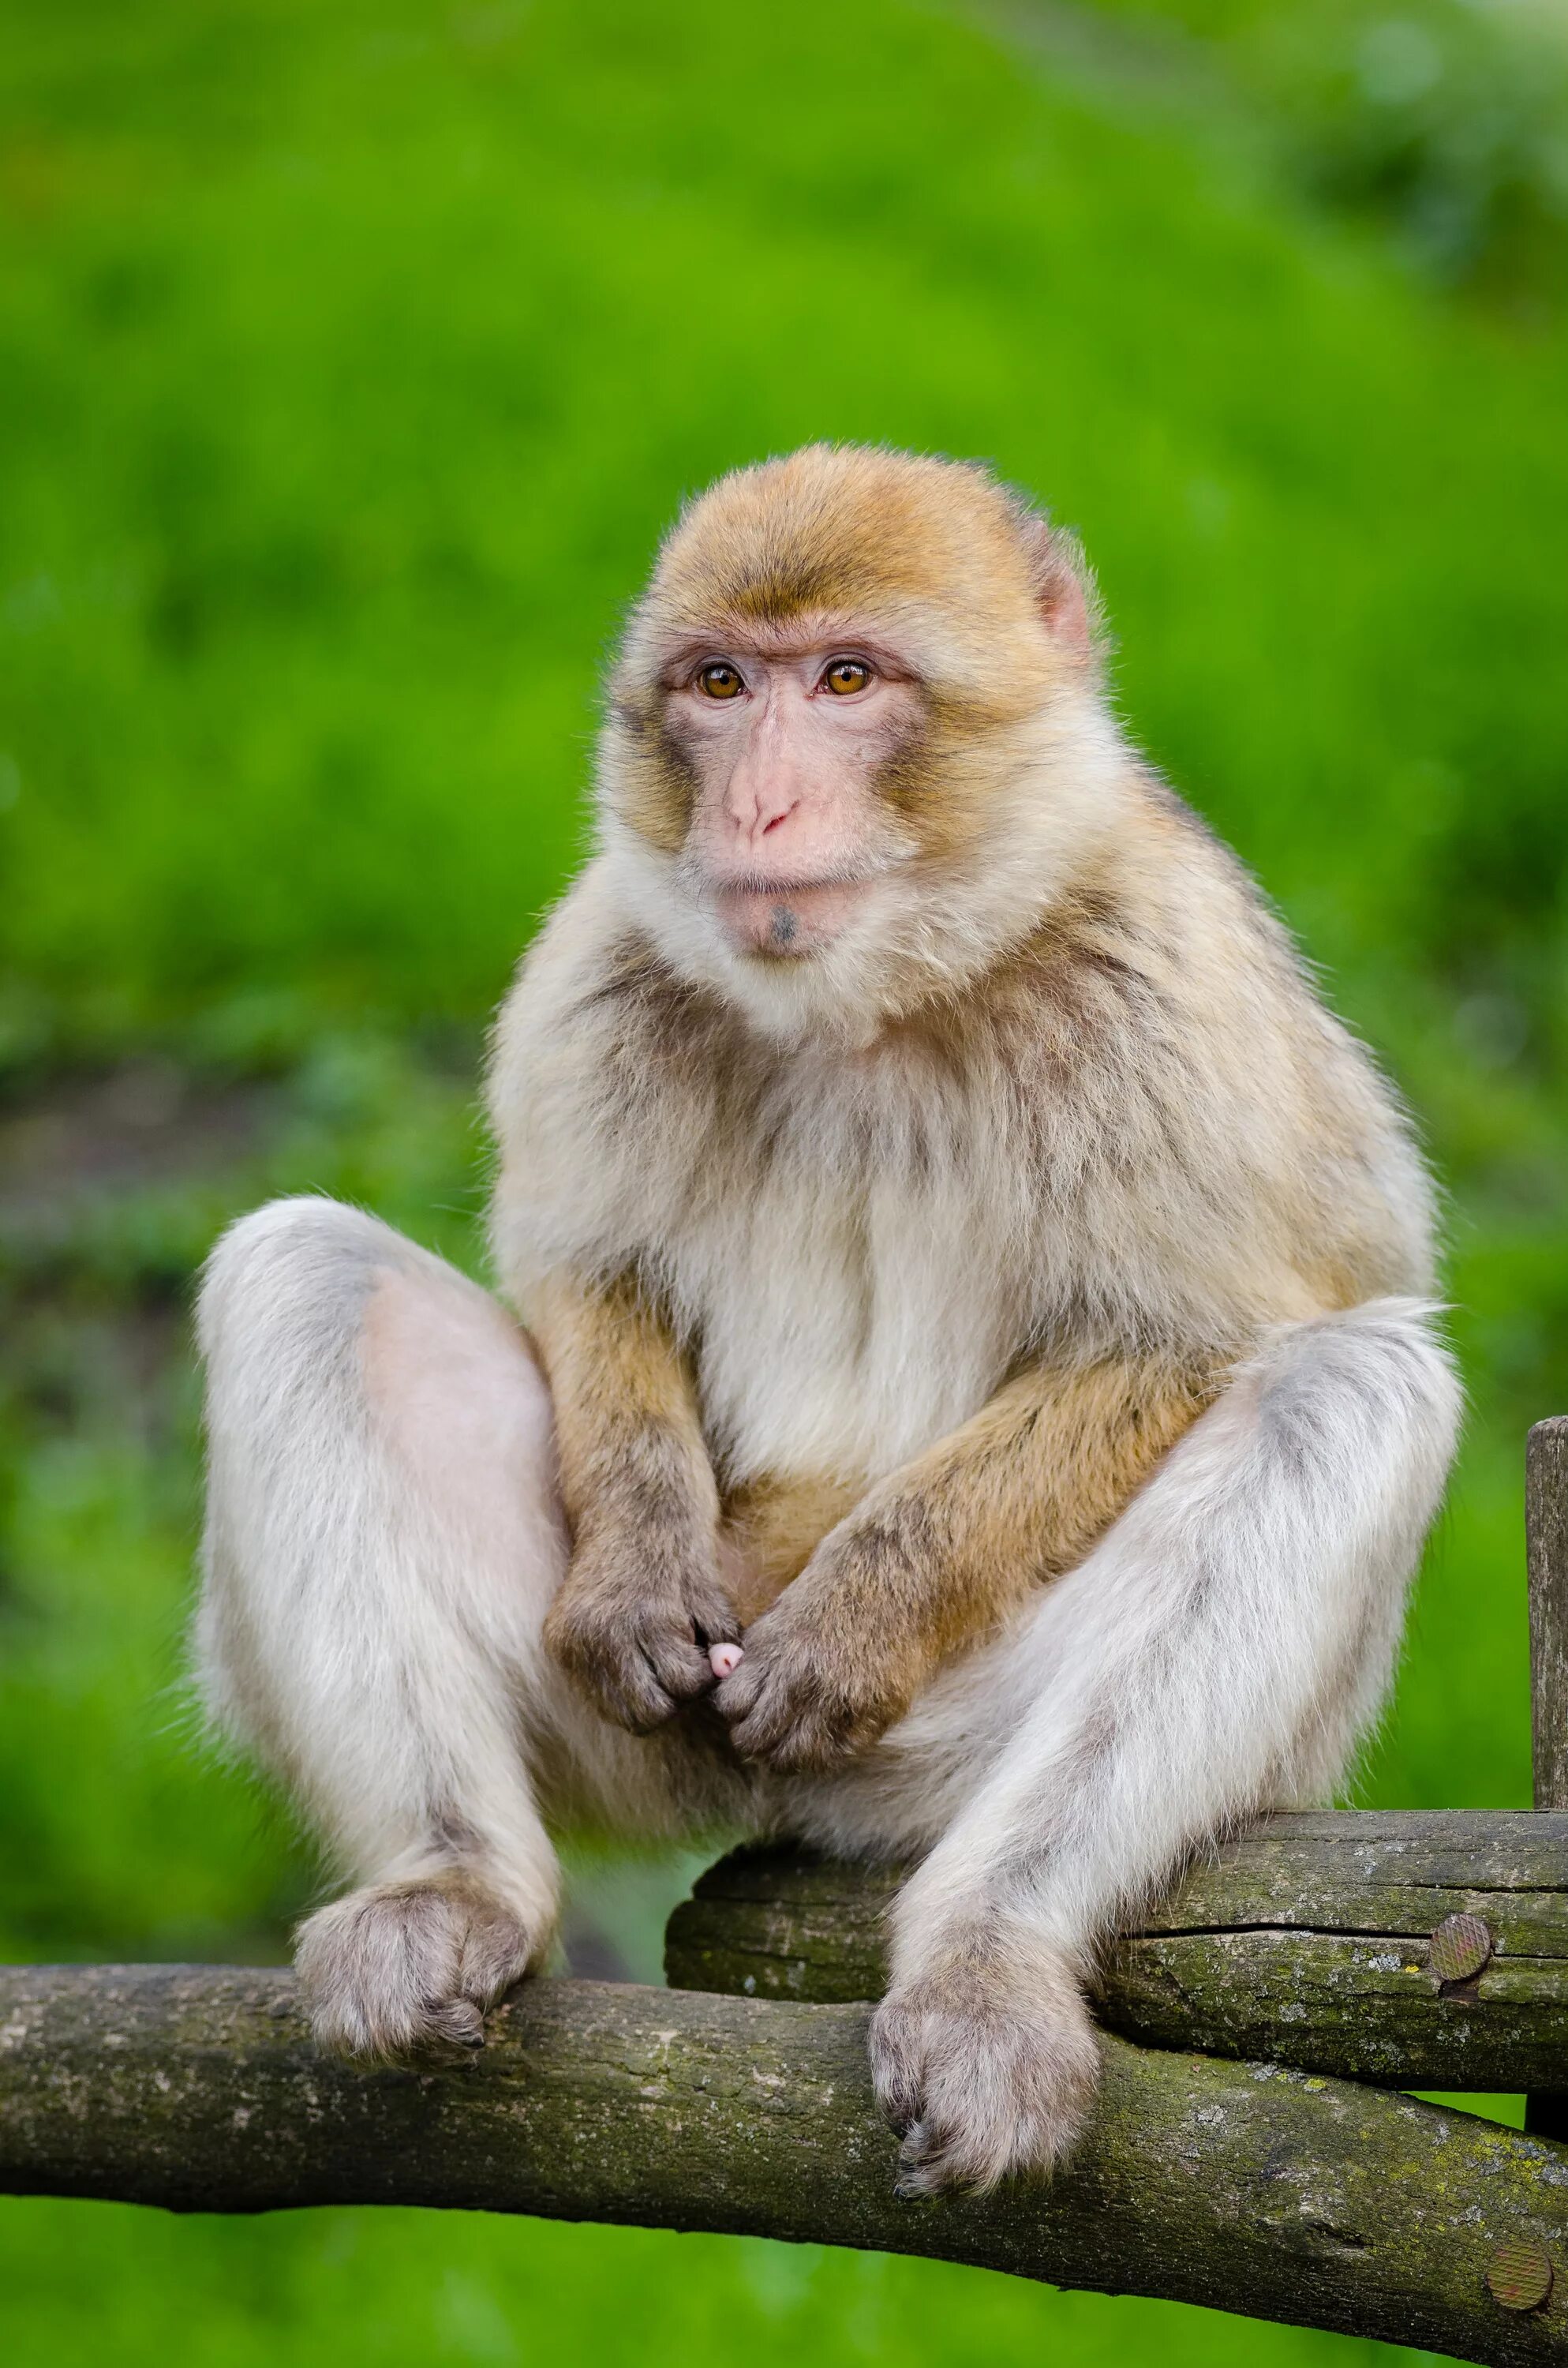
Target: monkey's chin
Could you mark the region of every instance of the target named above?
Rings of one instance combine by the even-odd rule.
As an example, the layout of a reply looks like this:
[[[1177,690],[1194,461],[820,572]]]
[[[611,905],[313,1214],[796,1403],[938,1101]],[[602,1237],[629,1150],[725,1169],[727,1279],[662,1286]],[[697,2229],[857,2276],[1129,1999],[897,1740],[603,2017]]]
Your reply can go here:
[[[865,896],[867,882],[770,887],[727,888],[718,891],[714,902],[723,927],[737,952],[784,960],[799,959],[823,951],[835,940]]]

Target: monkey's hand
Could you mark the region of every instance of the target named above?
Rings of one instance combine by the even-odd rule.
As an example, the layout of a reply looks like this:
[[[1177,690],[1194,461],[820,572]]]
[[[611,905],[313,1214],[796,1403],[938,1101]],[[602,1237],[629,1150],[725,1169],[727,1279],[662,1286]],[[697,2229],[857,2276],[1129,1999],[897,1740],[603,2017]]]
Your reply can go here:
[[[733,1607],[720,1582],[713,1550],[617,1525],[596,1528],[582,1539],[543,1627],[547,1648],[605,1716],[636,1733],[647,1733],[668,1720],[682,1704],[710,1690],[715,1682],[708,1649],[715,1644],[738,1641],[741,1631]]]
[[[739,1755],[789,1773],[829,1773],[869,1748],[908,1708],[927,1670],[913,1625],[900,1615],[908,1552],[892,1526],[852,1517],[828,1534],[799,1577],[744,1634],[744,1659],[718,1688],[715,1701]]]

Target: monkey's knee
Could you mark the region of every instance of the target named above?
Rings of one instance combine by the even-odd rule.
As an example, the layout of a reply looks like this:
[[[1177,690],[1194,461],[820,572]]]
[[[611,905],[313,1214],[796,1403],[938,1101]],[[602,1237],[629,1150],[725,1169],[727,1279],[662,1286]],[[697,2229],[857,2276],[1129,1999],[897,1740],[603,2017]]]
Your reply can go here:
[[[413,1250],[392,1229],[358,1209],[323,1198],[301,1196],[275,1201],[240,1219],[224,1233],[207,1260],[198,1302],[198,1335],[210,1371],[236,1351],[248,1357],[263,1343],[297,1353],[324,1333],[350,1334],[378,1270],[400,1262]]]
[[[551,1398],[530,1343],[503,1306],[460,1272],[365,1212],[323,1198],[276,1201],[240,1221],[223,1235],[208,1262],[199,1305],[199,1335],[207,1367],[212,1497],[230,1497],[234,1483],[260,1486],[267,1503],[321,1504],[331,1488],[375,1517],[362,1489],[413,1488],[401,1517],[423,1509],[439,1535],[481,1539],[494,1559],[514,1554],[558,1577],[561,1559]]]

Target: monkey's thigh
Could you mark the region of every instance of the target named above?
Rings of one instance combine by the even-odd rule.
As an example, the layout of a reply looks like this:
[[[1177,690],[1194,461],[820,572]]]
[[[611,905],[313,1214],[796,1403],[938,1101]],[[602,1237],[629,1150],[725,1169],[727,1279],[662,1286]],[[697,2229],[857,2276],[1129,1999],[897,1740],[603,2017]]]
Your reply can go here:
[[[546,1813],[672,1832],[700,1812],[710,1785],[671,1742],[623,1735],[579,1702],[542,1645],[543,1621],[567,1566],[570,1543],[558,1494],[551,1394],[528,1337],[497,1302],[453,1269],[362,1212],[321,1199],[275,1202],[232,1227],[209,1263],[199,1315],[208,1381],[210,1486],[199,1652],[208,1699],[223,1721],[298,1790],[351,1862],[373,1869],[413,1845],[437,1810],[473,1820],[486,1800],[505,1824],[519,1782]]]
[[[751,1824],[750,1784],[701,1721],[682,1720],[659,1735],[637,1736],[606,1720],[581,1696],[543,1645],[543,1621],[569,1561],[569,1541],[557,1486],[552,1411],[547,1380],[528,1337],[497,1303],[439,1261],[405,1249],[395,1263],[381,1268],[365,1307],[366,1385],[419,1499],[435,1511],[445,1534],[469,1550],[451,1564],[453,1582],[463,1589],[467,1620],[481,1622],[516,1693],[519,1737],[539,1810],[553,1830],[586,1825],[617,1833],[662,1838]]]

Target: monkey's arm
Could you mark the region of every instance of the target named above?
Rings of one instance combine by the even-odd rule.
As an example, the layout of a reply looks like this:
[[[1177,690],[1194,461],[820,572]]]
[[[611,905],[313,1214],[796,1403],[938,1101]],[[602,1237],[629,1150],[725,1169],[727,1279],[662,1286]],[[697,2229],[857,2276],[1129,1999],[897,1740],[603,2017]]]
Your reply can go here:
[[[744,1634],[744,1659],[716,1697],[739,1750],[784,1770],[829,1770],[865,1748],[905,1711],[940,1664],[994,1630],[1037,1585],[1076,1565],[1215,1392],[1215,1378],[1134,1361],[1111,1361],[1072,1372],[1034,1367],[1010,1382],[971,1421],[877,1486],[822,1542],[798,1578]]]
[[[717,1569],[717,1492],[688,1375],[667,1326],[631,1276],[604,1288],[556,1275],[537,1292],[529,1313],[553,1396],[561,1485],[574,1548],[568,1574],[544,1623],[547,1646],[606,1715],[640,1733],[654,1727],[713,1682],[707,1646],[740,1634]]]

